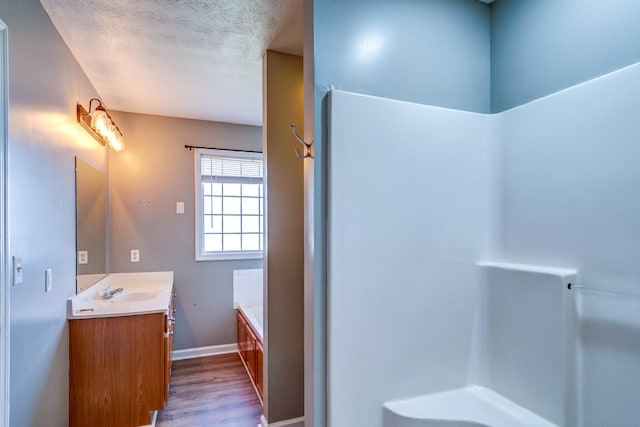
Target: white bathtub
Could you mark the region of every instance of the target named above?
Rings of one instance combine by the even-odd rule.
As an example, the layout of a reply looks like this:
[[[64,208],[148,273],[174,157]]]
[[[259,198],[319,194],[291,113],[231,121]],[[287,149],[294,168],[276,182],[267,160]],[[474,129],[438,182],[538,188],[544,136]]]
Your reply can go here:
[[[261,342],[264,342],[263,335],[263,305],[250,305],[240,304],[239,309],[251,325],[251,326],[257,334]]]
[[[384,405],[384,427],[557,427],[556,425],[509,400],[503,396],[489,389],[477,386],[463,388],[399,401],[389,402]]]

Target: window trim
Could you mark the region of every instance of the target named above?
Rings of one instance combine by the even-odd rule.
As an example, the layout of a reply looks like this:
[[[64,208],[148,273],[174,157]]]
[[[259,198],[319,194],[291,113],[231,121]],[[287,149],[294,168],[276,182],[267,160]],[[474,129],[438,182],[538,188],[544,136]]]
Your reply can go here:
[[[264,251],[244,251],[209,253],[204,252],[204,229],[203,220],[204,222],[202,196],[201,156],[204,154],[230,158],[263,159],[263,154],[259,152],[233,151],[214,149],[194,148],[194,181],[195,203],[195,261],[202,261],[235,260],[262,259],[264,256]],[[264,239],[264,223],[263,225],[263,241]],[[264,185],[264,174],[262,184]]]

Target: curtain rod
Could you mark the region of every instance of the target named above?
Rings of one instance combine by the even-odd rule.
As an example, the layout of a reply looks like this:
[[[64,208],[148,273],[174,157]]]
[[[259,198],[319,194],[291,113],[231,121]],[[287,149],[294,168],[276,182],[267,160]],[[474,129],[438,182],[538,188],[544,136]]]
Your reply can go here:
[[[210,147],[201,146],[185,145],[184,147],[189,150],[198,149],[208,149],[226,151],[236,152],[257,153],[262,154],[262,151],[241,150],[235,149],[229,149]]]

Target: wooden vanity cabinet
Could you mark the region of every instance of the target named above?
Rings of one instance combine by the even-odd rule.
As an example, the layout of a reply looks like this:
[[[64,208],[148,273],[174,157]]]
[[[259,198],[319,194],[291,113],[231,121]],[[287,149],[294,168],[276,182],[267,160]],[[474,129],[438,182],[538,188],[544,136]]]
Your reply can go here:
[[[76,319],[69,319],[70,366],[69,371],[69,427],[136,427],[151,424],[153,411],[162,409],[168,398],[168,392],[173,341],[173,306],[165,312],[111,317]]]
[[[246,367],[250,377],[258,393],[260,400],[262,400],[263,394],[263,349],[261,341],[242,313],[238,311],[237,321],[238,329],[238,345],[239,353]]]

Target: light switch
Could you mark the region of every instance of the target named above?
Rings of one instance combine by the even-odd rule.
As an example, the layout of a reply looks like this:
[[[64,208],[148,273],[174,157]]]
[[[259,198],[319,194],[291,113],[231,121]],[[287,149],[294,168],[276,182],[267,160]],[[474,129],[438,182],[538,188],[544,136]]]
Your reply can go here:
[[[19,285],[23,283],[23,265],[22,258],[17,256],[13,256],[12,258],[13,264],[13,285]]]
[[[140,254],[138,249],[132,249],[130,255],[130,262],[135,263],[139,262],[140,258],[139,259]]]
[[[78,254],[78,264],[88,264],[88,251],[79,251]]]
[[[52,290],[52,268],[49,268],[45,270],[45,292],[48,292]]]
[[[184,209],[185,207],[184,202],[176,202],[176,213],[179,214],[184,214],[185,210]]]

